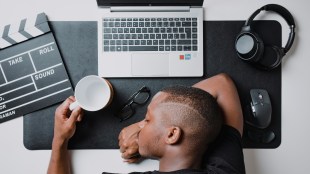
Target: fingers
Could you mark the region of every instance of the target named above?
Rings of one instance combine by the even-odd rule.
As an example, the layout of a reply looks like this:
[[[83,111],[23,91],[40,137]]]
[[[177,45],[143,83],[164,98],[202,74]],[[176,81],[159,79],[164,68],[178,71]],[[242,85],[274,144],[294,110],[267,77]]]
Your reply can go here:
[[[128,145],[124,139],[125,138],[121,138],[119,141],[120,152],[123,153],[129,148]]]
[[[123,143],[119,143],[122,144],[118,146],[120,146],[120,152],[123,153],[126,151],[127,147],[128,146],[123,145]]]
[[[73,96],[68,97],[64,102],[63,101],[62,107],[69,107],[69,105],[75,101],[75,97]]]
[[[125,152],[126,149],[128,145],[126,144],[128,143],[124,143],[124,138],[125,140],[124,133],[124,128],[119,135],[118,139],[119,141],[120,152],[122,153]]]
[[[123,128],[120,133],[118,137],[118,139],[120,142],[123,138],[124,130],[126,128]]]
[[[71,101],[74,102],[76,101],[75,96],[71,96],[67,99],[73,100]]]
[[[138,148],[138,146],[136,146],[132,147],[132,146],[128,144],[128,140],[126,140],[126,133],[128,133],[128,126],[121,131],[121,132],[118,137],[120,150],[122,154],[123,155],[121,155],[124,160],[124,162],[131,163],[135,163],[139,161],[140,161],[140,156]]]
[[[71,114],[68,120],[71,124],[74,124],[77,120],[78,122],[78,118],[81,117],[82,109],[79,107],[78,107],[74,109]]]
[[[81,108],[81,111],[77,119],[78,122],[82,121],[82,120],[84,116],[84,112]]]
[[[70,104],[74,102],[75,101],[75,97],[73,96],[71,96],[67,98],[56,110],[57,115],[60,115],[65,116],[69,110],[69,108]]]
[[[138,150],[139,149],[134,149],[136,148],[132,149],[127,149],[126,151],[122,153],[121,157],[125,159],[136,158],[136,157],[140,157]]]
[[[136,158],[125,159],[122,161],[129,163],[137,163],[143,159],[140,157],[138,157]]]
[[[138,142],[138,136],[137,136],[140,130],[141,130],[137,123],[133,124],[124,128],[123,128],[118,137],[119,142],[120,152],[123,153],[128,149],[138,149],[138,145],[137,140]],[[135,150],[137,151],[133,153],[135,153],[139,150]]]
[[[75,111],[79,113],[76,119],[76,121],[80,122],[81,120],[82,122],[82,119],[84,115],[84,114],[83,110],[79,107],[75,108],[79,110]],[[76,100],[74,96],[71,96],[68,98],[69,102],[69,104],[70,102],[69,107],[67,107],[67,110],[70,106],[70,105],[71,104],[75,102]],[[72,114],[74,110],[73,110],[71,114]]]
[[[84,114],[80,114],[77,119],[78,122],[82,121],[83,115]],[[83,113],[83,112],[82,111],[82,113]]]
[[[138,153],[136,154],[131,157],[127,159],[125,159],[122,161],[129,163],[137,163],[141,161],[142,159],[141,155]]]

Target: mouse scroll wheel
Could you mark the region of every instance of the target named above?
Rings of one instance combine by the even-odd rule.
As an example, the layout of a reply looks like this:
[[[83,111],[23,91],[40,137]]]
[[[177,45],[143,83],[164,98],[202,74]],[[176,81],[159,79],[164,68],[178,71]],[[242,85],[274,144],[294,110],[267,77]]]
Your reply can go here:
[[[261,101],[263,98],[262,94],[260,93],[259,92],[258,96]]]

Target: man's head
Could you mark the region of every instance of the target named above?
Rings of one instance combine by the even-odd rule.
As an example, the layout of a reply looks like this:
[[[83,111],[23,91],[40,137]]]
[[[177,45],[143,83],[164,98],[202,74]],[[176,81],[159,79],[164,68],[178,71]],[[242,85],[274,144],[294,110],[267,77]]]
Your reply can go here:
[[[142,156],[160,158],[168,151],[179,149],[185,153],[190,153],[199,149],[200,152],[206,149],[207,145],[215,139],[221,129],[222,119],[220,109],[216,101],[209,93],[197,88],[181,86],[172,86],[164,89],[155,95],[149,105],[145,119],[141,124],[142,128],[139,137],[139,151]]]

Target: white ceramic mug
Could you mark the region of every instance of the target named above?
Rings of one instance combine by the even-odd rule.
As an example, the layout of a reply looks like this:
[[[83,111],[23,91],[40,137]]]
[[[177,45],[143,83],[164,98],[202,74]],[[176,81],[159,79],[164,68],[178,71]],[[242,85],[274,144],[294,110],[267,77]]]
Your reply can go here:
[[[70,107],[69,107],[71,111],[78,106],[87,111],[97,111],[104,108],[105,107],[111,103],[113,96],[113,88],[111,84],[106,80],[98,76],[94,75],[90,75],[83,78],[78,82],[75,89],[75,93],[74,93],[76,101],[75,102],[70,104]]]

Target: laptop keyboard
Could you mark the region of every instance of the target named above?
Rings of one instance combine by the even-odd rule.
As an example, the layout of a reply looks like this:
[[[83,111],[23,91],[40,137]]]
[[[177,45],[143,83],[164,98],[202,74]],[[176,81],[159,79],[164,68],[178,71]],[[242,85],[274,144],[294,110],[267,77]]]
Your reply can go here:
[[[139,51],[165,51],[169,52],[174,51],[198,51],[198,43],[197,38],[199,37],[198,34],[197,18],[103,18],[103,52],[116,52]]]

